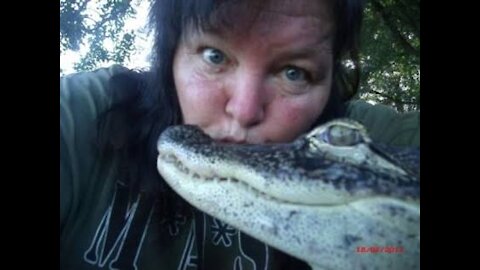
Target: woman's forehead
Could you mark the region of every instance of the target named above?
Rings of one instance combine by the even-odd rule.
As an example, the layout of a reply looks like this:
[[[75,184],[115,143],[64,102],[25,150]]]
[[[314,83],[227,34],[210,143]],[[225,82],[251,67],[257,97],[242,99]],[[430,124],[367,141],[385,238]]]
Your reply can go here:
[[[269,12],[282,14],[288,16],[300,16],[327,17],[331,16],[333,11],[331,1],[327,0],[298,0],[294,1],[284,0],[279,0],[275,1],[271,0],[269,1],[265,1],[263,8],[264,11]]]
[[[271,28],[277,28],[286,26],[295,20],[297,21],[301,20],[306,27],[312,27],[317,28],[322,32],[330,32],[333,24],[333,17],[331,5],[329,0],[300,0],[294,1],[282,0],[253,1],[248,0],[244,1],[227,1],[220,5],[211,15],[208,21],[203,21],[199,28],[203,31],[219,33],[246,33],[253,30],[259,32],[267,31]]]

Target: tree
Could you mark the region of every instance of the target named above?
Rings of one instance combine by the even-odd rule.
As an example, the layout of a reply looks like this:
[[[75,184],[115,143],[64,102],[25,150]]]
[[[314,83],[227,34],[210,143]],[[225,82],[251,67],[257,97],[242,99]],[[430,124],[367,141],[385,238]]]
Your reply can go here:
[[[420,0],[368,0],[366,8],[362,36],[361,63],[362,70],[360,92],[359,97],[376,102],[390,105],[400,111],[420,110],[420,8]]]
[[[81,45],[88,45],[88,52],[75,66],[75,71],[82,71],[91,70],[97,67],[100,63],[112,61],[116,63],[122,64],[129,59],[130,55],[134,48],[133,45],[136,35],[134,31],[124,32],[125,20],[135,15],[134,5],[138,5],[138,0],[134,3],[130,0],[102,0],[98,1],[78,0],[74,1],[60,0],[60,55],[68,50],[78,51]],[[113,44],[111,47],[105,44]]]
[[[420,109],[420,0],[367,0],[361,40],[360,64],[362,69],[360,88],[357,97],[373,102],[387,104],[402,112]],[[75,66],[76,71],[92,70],[105,62],[112,62],[123,64],[130,59],[131,54],[136,50],[134,43],[136,38],[143,38],[132,31],[125,31],[125,21],[135,15],[135,7],[139,5],[142,0],[100,0],[96,1],[78,0],[60,0],[60,54],[70,50],[78,51],[82,44],[89,47],[88,52]]]

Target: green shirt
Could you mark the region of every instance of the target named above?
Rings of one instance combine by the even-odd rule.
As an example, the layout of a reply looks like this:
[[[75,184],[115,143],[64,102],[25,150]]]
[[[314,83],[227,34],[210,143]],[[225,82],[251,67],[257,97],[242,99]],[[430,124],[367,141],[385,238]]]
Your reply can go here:
[[[272,248],[242,233],[228,225],[193,208],[194,219],[178,214],[172,219],[165,218],[162,200],[147,193],[140,193],[134,196],[129,196],[128,188],[114,177],[118,160],[106,157],[93,144],[96,128],[96,116],[110,106],[111,102],[105,92],[109,78],[114,74],[127,69],[120,66],[113,66],[90,72],[74,74],[61,78],[60,87],[60,225],[60,269],[67,269],[191,269],[197,269],[197,264],[202,264],[204,269],[280,269],[281,262],[277,259],[278,253]],[[366,125],[374,140],[396,145],[419,145],[419,113],[398,114],[388,107],[381,105],[373,106],[361,101],[351,102],[348,108],[348,116]]]
[[[391,107],[381,104],[372,105],[362,100],[357,100],[349,103],[347,109],[347,116],[363,124],[368,130],[370,135],[374,141],[383,143],[394,146],[420,146],[420,114],[418,111],[399,114]]]

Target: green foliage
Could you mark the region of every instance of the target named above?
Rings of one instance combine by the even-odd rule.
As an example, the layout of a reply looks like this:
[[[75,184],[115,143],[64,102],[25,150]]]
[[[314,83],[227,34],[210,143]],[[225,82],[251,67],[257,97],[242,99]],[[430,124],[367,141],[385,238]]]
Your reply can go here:
[[[119,64],[122,64],[129,59],[130,55],[134,48],[133,44],[136,36],[134,32],[122,33],[125,26],[125,20],[135,15],[135,11],[131,0],[108,0],[94,1],[78,0],[74,1],[60,0],[60,54],[68,50],[78,51],[81,45],[88,45],[88,51],[79,62],[74,65],[75,71],[84,71],[94,69],[104,62],[114,61]],[[110,49],[105,45],[106,39],[115,45]]]
[[[70,2],[65,0],[61,0],[60,3],[60,52],[61,52],[67,49],[78,50],[80,42],[85,31],[85,27],[83,26],[83,22],[86,17],[82,14],[86,7],[87,2],[85,1]]]
[[[366,8],[362,36],[361,65],[362,69],[360,91],[359,97],[379,103],[390,105],[400,111],[420,110],[420,11],[420,0],[368,0]]]

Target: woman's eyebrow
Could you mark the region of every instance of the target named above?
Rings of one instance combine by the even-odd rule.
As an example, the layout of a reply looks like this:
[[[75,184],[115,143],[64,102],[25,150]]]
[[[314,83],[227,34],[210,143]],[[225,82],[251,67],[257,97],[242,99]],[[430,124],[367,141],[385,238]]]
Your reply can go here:
[[[280,61],[286,61],[296,59],[311,59],[319,61],[321,61],[332,54],[332,49],[325,46],[321,46],[323,47],[310,47],[295,49],[291,49],[281,52],[279,52],[276,58]]]
[[[186,36],[185,36],[187,40],[204,40],[206,39],[220,42],[223,41],[227,40],[227,33],[218,28],[208,27],[203,27],[197,30],[186,34]]]
[[[207,35],[215,37],[215,38],[219,38],[223,39],[227,37],[228,31],[222,27],[210,25],[206,25],[200,29],[199,32],[200,33],[204,35]]]
[[[323,34],[314,41],[304,45],[288,48],[288,45],[280,45],[278,49],[278,53],[277,58],[282,60],[301,59],[308,59],[313,58],[321,60],[332,55],[333,53],[333,35],[329,32]],[[285,48],[281,47],[285,46]]]

